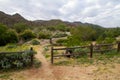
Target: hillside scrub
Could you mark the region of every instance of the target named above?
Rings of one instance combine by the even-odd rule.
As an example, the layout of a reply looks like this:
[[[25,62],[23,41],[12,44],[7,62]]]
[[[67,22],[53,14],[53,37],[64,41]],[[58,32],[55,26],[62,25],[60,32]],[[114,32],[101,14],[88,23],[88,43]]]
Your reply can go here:
[[[16,69],[22,68],[26,66],[29,66],[31,63],[31,55],[34,55],[36,53],[33,49],[33,51],[28,48],[28,46],[24,45],[20,46],[12,44],[13,45],[8,45],[4,47],[0,47],[0,51],[5,52],[7,53],[5,54],[1,53],[0,56],[0,69],[6,70],[11,69],[18,68]],[[22,53],[19,53],[20,52]]]
[[[17,43],[18,41],[18,35],[15,30],[11,29],[8,29],[7,26],[0,24],[0,46],[7,45],[5,44],[12,43]]]
[[[33,39],[31,42],[32,45],[39,45],[40,43],[41,42],[37,39]]]
[[[47,32],[41,32],[43,31],[39,32],[38,37],[40,39],[47,39],[51,38],[52,34]]]
[[[34,34],[33,31],[32,31],[28,29],[29,30],[26,30],[20,34],[20,38],[21,38],[26,41],[30,40],[34,38],[36,38],[35,32]]]
[[[30,26],[24,23],[18,23],[14,24],[13,30],[14,28],[18,34],[19,33],[23,32],[28,29],[30,29]]]

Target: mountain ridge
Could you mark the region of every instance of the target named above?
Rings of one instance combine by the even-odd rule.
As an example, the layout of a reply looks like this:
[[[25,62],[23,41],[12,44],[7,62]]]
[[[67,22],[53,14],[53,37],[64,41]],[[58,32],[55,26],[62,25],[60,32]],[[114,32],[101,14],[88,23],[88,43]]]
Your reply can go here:
[[[76,26],[87,25],[99,27],[103,27],[95,24],[87,23],[83,23],[79,21],[71,22],[67,21],[63,21],[59,19],[44,20],[37,20],[31,21],[26,19],[18,13],[12,15],[4,13],[5,12],[0,11],[0,23],[2,23],[3,24],[12,27],[10,26],[14,26],[14,24],[19,23],[23,23],[27,24],[31,26],[57,26],[55,25],[62,23],[60,24],[64,24],[68,26],[75,27]]]

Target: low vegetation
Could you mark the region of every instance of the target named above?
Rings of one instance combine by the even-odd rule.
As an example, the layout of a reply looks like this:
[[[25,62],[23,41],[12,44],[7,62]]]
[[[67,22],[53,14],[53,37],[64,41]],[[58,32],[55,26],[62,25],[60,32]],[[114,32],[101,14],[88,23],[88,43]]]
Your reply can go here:
[[[0,52],[1,50],[0,57],[0,69],[4,70],[13,69],[18,69],[31,65],[31,60],[32,58],[30,57],[36,53],[35,51],[31,51],[28,47],[28,45],[24,45],[20,46],[13,44],[12,45],[8,45],[4,47],[0,47]]]
[[[40,45],[40,40],[38,39],[33,39],[31,42],[32,45]]]
[[[98,53],[94,53],[92,60],[91,58],[90,60],[89,56],[85,54],[85,55],[78,56],[74,58],[66,58],[62,57],[57,59],[55,59],[55,63],[53,64],[58,65],[81,65],[85,66],[94,65],[105,65],[115,63],[113,64],[117,63],[115,64],[120,64],[120,54],[115,51],[111,51],[113,52],[107,52],[103,54]]]
[[[23,51],[29,49],[29,46],[31,45],[21,45],[13,44],[9,44],[5,46],[1,46],[0,48],[0,52],[12,52]]]

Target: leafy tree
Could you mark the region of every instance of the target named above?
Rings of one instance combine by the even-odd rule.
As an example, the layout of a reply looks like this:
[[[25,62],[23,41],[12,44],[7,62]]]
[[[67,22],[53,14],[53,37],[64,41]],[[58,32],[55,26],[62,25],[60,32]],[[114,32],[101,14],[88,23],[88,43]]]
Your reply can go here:
[[[36,38],[36,36],[32,31],[28,29],[29,30],[26,30],[20,34],[20,36],[22,39],[26,41],[31,39]]]
[[[6,25],[0,24],[0,35],[6,32],[8,29]]]
[[[71,29],[71,33],[74,37],[75,36],[80,40],[85,41],[89,41],[94,40],[94,39],[96,32],[96,31],[89,27],[83,26],[79,26],[81,27],[73,28]]]
[[[6,45],[8,43],[14,43],[18,42],[18,36],[16,32],[17,31],[11,30],[13,29],[8,29],[7,26],[0,24],[0,46]]]
[[[64,24],[60,23],[54,26],[48,26],[47,29],[51,31],[57,31],[58,30],[64,32],[65,31],[69,31],[69,28]]]
[[[50,33],[42,32],[43,31],[39,32],[38,37],[40,39],[47,39],[51,38],[51,34]]]
[[[6,41],[10,43],[17,43],[18,41],[18,35],[16,31],[11,29],[9,29],[6,33],[7,38],[6,36],[7,41],[6,39]]]
[[[67,31],[68,28],[63,24],[60,24],[56,26],[56,29],[62,31]]]
[[[14,29],[18,32],[18,33],[23,32],[27,29],[31,29],[30,28],[27,24],[23,23],[16,23],[13,28]]]

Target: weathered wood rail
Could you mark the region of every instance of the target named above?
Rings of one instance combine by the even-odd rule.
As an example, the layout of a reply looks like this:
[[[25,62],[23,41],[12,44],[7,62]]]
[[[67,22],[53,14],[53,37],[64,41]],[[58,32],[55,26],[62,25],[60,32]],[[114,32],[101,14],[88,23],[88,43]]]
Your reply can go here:
[[[21,54],[25,52],[26,51],[21,51],[17,52],[0,52],[0,54]]]
[[[22,54],[26,52],[24,51],[17,51],[15,52],[0,52],[0,55],[13,54]],[[31,57],[31,66],[33,64],[34,54],[31,54],[30,59]],[[30,49],[31,53],[33,50],[32,46]]]
[[[53,46],[51,47],[51,62],[53,64],[54,63],[54,57],[63,57],[71,54],[60,54],[60,55],[54,55],[54,52],[55,50],[65,50],[66,51],[66,50],[72,50],[73,49],[74,50],[74,49],[79,49],[80,48],[81,49],[81,48],[88,48],[90,50],[84,53],[89,53],[89,56],[90,58],[93,58],[93,53],[96,53],[97,52],[97,53],[100,53],[102,54],[107,51],[117,50],[118,52],[120,52],[120,42],[116,43],[116,44],[97,44],[97,45],[93,45],[93,44],[87,46],[70,47],[70,48],[55,48]],[[118,46],[115,49],[114,46]],[[100,49],[105,47],[105,49]],[[95,49],[96,47],[97,49]],[[75,55],[74,53],[73,53]],[[72,55],[72,54],[71,55]]]

